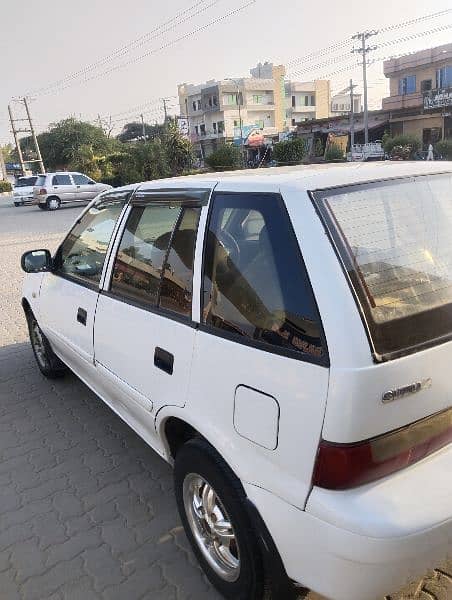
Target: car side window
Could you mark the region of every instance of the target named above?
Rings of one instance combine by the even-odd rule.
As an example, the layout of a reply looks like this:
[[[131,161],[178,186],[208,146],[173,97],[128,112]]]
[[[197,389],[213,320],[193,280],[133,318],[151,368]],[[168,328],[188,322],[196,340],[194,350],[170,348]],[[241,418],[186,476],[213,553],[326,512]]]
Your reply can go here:
[[[133,207],[125,227],[114,264],[110,291],[114,294],[124,298],[136,301],[149,307],[157,306],[162,271],[172,234],[181,210],[180,206],[145,205]]]
[[[55,266],[54,273],[69,277],[79,282],[98,284],[100,280],[106,254],[116,222],[129,196],[128,191],[104,196],[95,203],[82,215],[64,241],[57,252],[54,260]]]
[[[314,362],[323,362],[325,355],[320,318],[295,235],[281,197],[275,194],[250,194],[216,193],[213,198],[206,240],[203,282],[203,323],[212,331],[268,349],[294,352]]]
[[[52,181],[52,185],[56,186],[61,185],[72,185],[72,183],[70,175],[58,174],[59,175],[54,175]]]
[[[73,174],[73,180],[75,185],[83,185],[90,184],[91,180],[86,176],[81,174]]]
[[[163,273],[160,295],[160,307],[173,312],[187,318],[191,318],[192,298],[193,268],[196,238],[200,213],[200,208],[183,208],[176,228],[173,234]]]

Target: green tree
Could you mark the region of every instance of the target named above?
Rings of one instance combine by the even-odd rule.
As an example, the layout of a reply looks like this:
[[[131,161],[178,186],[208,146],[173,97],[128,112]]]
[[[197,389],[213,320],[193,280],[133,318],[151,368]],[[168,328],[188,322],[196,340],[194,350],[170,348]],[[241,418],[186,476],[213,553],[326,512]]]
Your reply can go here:
[[[339,145],[332,143],[334,144],[330,144],[325,153],[325,160],[330,161],[335,161],[344,160],[344,153],[342,149]]]
[[[452,160],[452,139],[446,139],[448,140],[443,140],[438,142],[435,146],[435,150],[441,155],[443,159],[450,160]]]
[[[50,170],[67,168],[72,161],[77,159],[81,147],[89,147],[94,155],[103,156],[114,148],[114,141],[108,138],[102,128],[94,126],[90,123],[78,120],[72,117],[51,125],[48,131],[38,135],[38,140],[43,158],[46,168]]]
[[[171,174],[165,149],[160,139],[147,142],[127,145],[124,145],[122,151],[109,157],[115,174],[115,181],[117,185],[123,185],[143,181],[167,177]]]
[[[193,161],[194,155],[193,147],[190,141],[181,134],[175,121],[168,121],[165,128],[165,132],[162,140],[164,145],[169,167],[173,176],[181,175],[185,170],[190,168]]]
[[[282,165],[299,164],[307,154],[307,145],[304,139],[297,137],[291,140],[282,141],[275,144],[273,151],[273,157],[278,163]]]
[[[143,138],[143,126],[141,122],[131,122],[125,124],[121,132],[116,139],[123,143],[137,141],[141,141]],[[144,127],[146,140],[151,140],[164,135],[165,131],[165,125],[161,124],[151,125],[145,122]]]
[[[399,135],[394,137],[386,136],[383,137],[383,147],[385,152],[389,155],[394,158],[408,159],[413,158],[416,153],[421,147],[421,141],[417,137],[410,135]]]
[[[242,162],[240,149],[236,146],[229,144],[223,144],[216,150],[206,157],[205,161],[208,166],[214,170],[231,170],[239,168]]]

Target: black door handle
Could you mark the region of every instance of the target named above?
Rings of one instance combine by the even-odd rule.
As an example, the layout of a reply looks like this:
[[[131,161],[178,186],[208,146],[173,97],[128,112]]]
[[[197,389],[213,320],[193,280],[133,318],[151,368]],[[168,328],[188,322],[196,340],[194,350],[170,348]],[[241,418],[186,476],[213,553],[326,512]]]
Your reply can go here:
[[[156,347],[154,357],[154,365],[158,368],[171,375],[173,374],[174,358],[173,354],[170,353],[159,347]]]
[[[80,307],[79,306],[77,313],[77,321],[83,325],[86,326],[87,318],[87,311],[84,309]]]

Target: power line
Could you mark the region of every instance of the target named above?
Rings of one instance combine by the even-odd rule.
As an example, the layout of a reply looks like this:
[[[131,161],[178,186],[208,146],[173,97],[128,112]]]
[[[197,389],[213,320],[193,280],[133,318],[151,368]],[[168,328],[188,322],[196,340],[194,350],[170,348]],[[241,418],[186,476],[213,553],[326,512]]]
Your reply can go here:
[[[427,15],[409,20],[382,28],[379,29],[379,33],[383,33],[406,27],[412,25],[441,16],[452,13],[452,9],[446,9],[441,11],[440,11]]]
[[[120,58],[130,52],[163,35],[190,20],[209,9],[221,0],[214,0],[209,4],[190,14],[186,18],[180,19],[185,15],[206,2],[206,0],[200,0],[183,11],[179,12],[173,17],[152,30],[129,43],[115,50],[111,53],[63,78],[29,93],[29,95],[40,95],[51,89],[59,87],[92,71],[98,67],[109,63],[118,58]]]
[[[99,79],[99,78],[126,67],[139,62],[147,57],[167,49],[186,39],[187,39],[235,15],[241,12],[258,1],[256,0],[249,0],[249,1],[237,8],[232,10],[221,16],[216,18],[204,25],[200,26],[195,29],[156,48],[150,50],[145,53],[114,66],[107,70],[78,81],[74,81],[73,83],[69,83],[56,90],[57,93],[63,91],[68,88],[81,83],[86,83],[94,79]],[[48,91],[50,92],[43,93],[40,95],[47,95],[54,92]]]

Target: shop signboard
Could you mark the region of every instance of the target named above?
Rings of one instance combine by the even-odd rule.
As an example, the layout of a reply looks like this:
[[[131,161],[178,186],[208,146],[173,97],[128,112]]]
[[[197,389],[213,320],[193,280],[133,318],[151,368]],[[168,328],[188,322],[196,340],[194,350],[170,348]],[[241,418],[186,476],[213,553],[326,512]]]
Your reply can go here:
[[[424,110],[440,109],[440,108],[452,106],[452,86],[447,88],[439,89],[429,91],[424,93],[423,100],[424,106]]]

